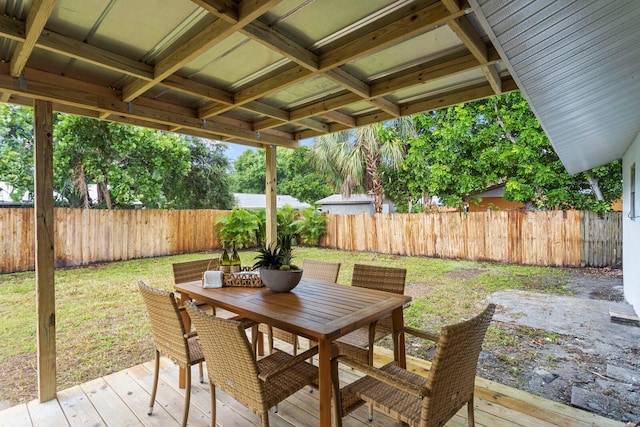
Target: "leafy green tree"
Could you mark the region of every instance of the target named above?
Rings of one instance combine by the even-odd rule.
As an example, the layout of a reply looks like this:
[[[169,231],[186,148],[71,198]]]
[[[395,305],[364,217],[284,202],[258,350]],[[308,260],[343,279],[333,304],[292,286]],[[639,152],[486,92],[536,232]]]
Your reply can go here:
[[[312,149],[316,167],[319,172],[329,177],[335,188],[340,188],[343,195],[348,196],[355,190],[360,190],[374,195],[374,212],[381,212],[385,184],[382,179],[380,171],[384,164],[392,170],[399,166],[404,154],[405,137],[413,132],[411,119],[403,119],[394,122],[366,126],[352,130],[326,135],[316,139]]]
[[[278,175],[278,187],[280,193],[290,195],[299,200],[313,205],[317,201],[333,194],[333,189],[329,185],[325,177],[316,171],[312,159],[312,152],[309,147],[303,146],[295,150],[280,150],[284,154],[276,160],[282,163],[282,171],[282,176]]]
[[[137,199],[148,207],[167,207],[169,203],[163,191],[164,180],[169,174],[184,175],[190,170],[188,141],[175,134],[161,132],[132,126],[69,115],[60,115],[54,130],[54,166],[56,173],[56,185],[60,190],[61,194],[71,202],[81,201],[83,206],[89,206],[87,185],[95,182],[98,186],[98,201],[108,208],[132,206]]]
[[[33,114],[31,109],[4,103],[0,107],[0,181],[7,183],[12,189],[9,195],[13,201],[21,201],[26,195],[29,200],[33,199],[34,178],[33,161]]]
[[[257,150],[247,149],[234,161],[234,171],[232,175],[232,192],[256,194],[264,194],[266,183],[265,150]]]
[[[447,206],[461,207],[465,195],[497,183],[505,183],[505,199],[522,202],[538,209],[570,208],[601,211],[610,210],[611,203],[620,198],[622,187],[621,165],[619,161],[572,176],[567,173],[526,101],[520,93],[510,93],[415,116],[419,137],[410,143],[404,163],[393,180],[395,186],[392,191],[410,201],[438,195]]]
[[[301,201],[313,204],[318,200],[332,194],[332,190],[323,176],[316,171],[311,160],[312,153],[309,148],[304,146],[294,150],[278,148],[276,152],[276,172],[278,193],[290,195]],[[265,150],[254,150],[248,149],[243,152],[234,163],[234,171],[232,179],[234,192],[264,194],[266,177],[265,160]]]
[[[189,142],[190,160],[191,168],[184,174],[177,174],[171,171],[165,177],[162,188],[169,203],[173,208],[182,209],[198,209],[202,208],[229,209],[233,208],[234,200],[230,190],[228,175],[229,161],[225,155],[227,145],[197,138],[186,138]]]

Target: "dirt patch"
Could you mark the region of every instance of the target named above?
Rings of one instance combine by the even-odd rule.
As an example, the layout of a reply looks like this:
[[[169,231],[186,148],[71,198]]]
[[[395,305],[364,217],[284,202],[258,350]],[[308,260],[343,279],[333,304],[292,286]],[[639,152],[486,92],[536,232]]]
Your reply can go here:
[[[624,302],[621,271],[577,270],[566,284],[572,295],[564,296],[518,291],[497,292],[487,298],[498,305],[492,326],[496,328],[486,341],[500,340],[504,346],[484,351],[479,361],[479,375],[486,378],[565,404],[575,406],[612,419],[634,424],[640,421],[640,328],[610,322],[609,309],[633,313],[632,307]]]
[[[473,279],[483,274],[486,270],[474,268],[464,268],[462,269],[454,270],[443,274],[443,277],[447,279],[462,280],[468,280]]]
[[[405,294],[411,296],[413,300],[423,297],[432,293],[440,286],[434,283],[412,283],[405,286]],[[487,271],[479,268],[462,268],[448,272],[442,275],[442,278],[454,280],[469,280],[474,279]]]
[[[420,283],[418,284],[407,284],[405,287],[405,294],[411,296],[413,300],[423,297],[430,294],[434,292],[438,285],[430,284]]]

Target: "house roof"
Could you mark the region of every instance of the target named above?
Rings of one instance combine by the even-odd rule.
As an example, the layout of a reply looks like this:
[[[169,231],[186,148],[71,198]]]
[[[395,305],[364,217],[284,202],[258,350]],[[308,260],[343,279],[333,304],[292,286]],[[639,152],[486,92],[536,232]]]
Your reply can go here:
[[[640,130],[640,2],[632,0],[608,1],[563,0],[554,2],[522,0],[469,0],[477,18],[506,64],[509,71],[524,94],[551,141],[555,150],[570,173],[576,173],[622,158]]]
[[[266,198],[265,194],[234,193],[233,194],[237,206],[243,208],[265,208],[266,204]],[[301,201],[289,195],[277,195],[276,198],[277,207],[278,209],[288,205],[295,209],[299,209],[313,207],[309,204]]]
[[[373,204],[373,195],[365,194],[351,194],[351,196],[347,198],[340,194],[335,194],[317,201],[316,203],[317,205],[340,204]]]
[[[488,187],[483,190],[467,194],[464,198],[483,197],[504,197],[504,189],[506,184],[502,183],[500,184],[495,184]]]
[[[29,105],[36,99],[53,101],[54,110],[254,146],[273,145],[297,148],[299,140],[518,89],[501,59],[479,23],[474,11],[454,0],[267,0],[247,1],[225,0],[0,0],[0,101]]]

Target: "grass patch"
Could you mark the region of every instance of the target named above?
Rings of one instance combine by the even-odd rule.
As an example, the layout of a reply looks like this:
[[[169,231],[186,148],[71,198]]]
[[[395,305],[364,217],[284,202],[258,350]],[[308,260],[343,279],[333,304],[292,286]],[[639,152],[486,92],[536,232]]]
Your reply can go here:
[[[145,310],[135,284],[141,279],[155,287],[171,290],[173,284],[171,263],[199,259],[212,255],[200,253],[126,261],[60,270],[55,272],[56,300],[58,390],[63,389],[153,359],[153,350]],[[494,291],[509,289],[533,290],[541,292],[563,293],[566,273],[563,269],[528,267],[379,254],[299,247],[294,250],[295,262],[300,263],[304,257],[342,262],[338,283],[349,285],[355,262],[407,268],[407,286],[427,292],[424,296],[417,297],[405,311],[406,324],[419,328],[436,331],[442,326],[478,313],[481,301]],[[0,351],[0,394],[13,404],[35,399],[37,387],[36,357],[35,272],[0,274],[0,314],[3,319],[0,336],[3,345]],[[491,345],[508,347],[511,339],[490,327],[487,342]],[[252,265],[256,252],[240,251],[243,265]]]

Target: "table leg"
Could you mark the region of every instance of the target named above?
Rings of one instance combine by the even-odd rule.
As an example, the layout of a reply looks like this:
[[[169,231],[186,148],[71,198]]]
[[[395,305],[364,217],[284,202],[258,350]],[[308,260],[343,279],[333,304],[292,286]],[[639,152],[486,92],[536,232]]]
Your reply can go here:
[[[405,341],[404,334],[400,334],[397,343],[394,342],[394,360],[397,361],[399,366],[406,369],[406,360]],[[403,312],[403,307],[399,307],[392,312],[392,327],[395,337],[395,331],[399,330],[404,327]]]
[[[322,427],[331,427],[331,390],[332,386],[331,377],[331,344],[329,340],[321,339],[318,344],[318,352],[319,374],[318,382],[319,384],[319,425]]]

